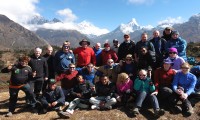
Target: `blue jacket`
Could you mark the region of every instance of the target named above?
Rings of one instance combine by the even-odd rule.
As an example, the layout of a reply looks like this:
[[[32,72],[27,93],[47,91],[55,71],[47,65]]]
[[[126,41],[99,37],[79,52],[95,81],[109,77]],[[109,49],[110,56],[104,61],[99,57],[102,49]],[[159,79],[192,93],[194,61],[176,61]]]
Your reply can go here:
[[[94,82],[95,76],[97,71],[93,68],[91,73],[88,72],[87,68],[76,68],[76,69],[80,75],[81,74],[83,77],[83,79],[93,84],[94,84]]]
[[[66,53],[61,50],[59,51],[55,54],[55,58],[54,63],[56,72],[60,72],[65,71],[68,69],[68,65],[71,63],[75,64],[75,58],[73,53],[69,53],[71,52]]]
[[[197,80],[196,76],[189,72],[190,73],[185,74],[181,72],[178,72],[174,77],[172,84],[173,91],[175,91],[177,88],[179,86],[184,88],[184,93],[188,94],[189,95],[194,92],[194,90]]]
[[[172,47],[176,48],[178,52],[178,56],[182,57],[185,61],[187,61],[186,52],[187,43],[186,40],[185,40],[180,37],[177,39],[172,39],[172,38],[168,41],[167,42],[166,47],[166,51],[168,54],[168,49]]]
[[[93,48],[94,52],[95,52],[96,60],[96,66],[101,66],[102,64],[102,60],[101,55],[102,51],[101,47],[98,51],[96,48]]]

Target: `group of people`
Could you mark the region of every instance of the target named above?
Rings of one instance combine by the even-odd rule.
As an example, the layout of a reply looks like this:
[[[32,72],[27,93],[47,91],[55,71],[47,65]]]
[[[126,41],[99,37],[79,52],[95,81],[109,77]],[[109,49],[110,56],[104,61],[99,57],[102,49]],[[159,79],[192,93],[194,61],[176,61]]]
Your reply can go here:
[[[39,113],[45,113],[50,110],[56,110],[59,116],[64,117],[69,117],[74,113],[74,109],[78,107],[84,109],[98,109],[102,110],[107,109],[111,109],[117,106],[123,106],[129,110],[132,114],[137,115],[145,102],[149,101],[152,105],[154,111],[154,115],[158,117],[164,114],[164,110],[160,108],[159,104],[167,104],[171,112],[175,114],[182,112],[187,115],[190,115],[194,112],[191,103],[189,99],[191,95],[200,91],[200,66],[196,66],[190,70],[190,66],[187,62],[186,52],[187,42],[183,39],[179,37],[178,31],[172,31],[172,27],[166,27],[163,32],[163,36],[161,38],[159,30],[155,30],[153,33],[153,38],[149,41],[147,33],[142,33],[141,40],[136,43],[132,41],[129,34],[124,34],[124,41],[120,44],[117,39],[113,39],[113,46],[109,43],[105,43],[103,48],[101,48],[101,43],[96,43],[93,48],[89,47],[90,43],[88,40],[84,39],[80,41],[80,47],[71,50],[69,41],[64,42],[61,49],[54,54],[53,53],[53,49],[50,45],[46,48],[46,52],[42,57],[42,49],[38,47],[34,49],[34,53],[31,57],[26,56],[20,57],[18,64],[10,65],[2,70],[2,72],[11,72],[9,91],[10,95],[9,104],[9,112],[5,115],[10,118],[15,110],[19,89],[26,93],[26,103]],[[178,101],[182,101],[181,109],[177,104]],[[57,85],[57,82],[61,82],[60,86]]]

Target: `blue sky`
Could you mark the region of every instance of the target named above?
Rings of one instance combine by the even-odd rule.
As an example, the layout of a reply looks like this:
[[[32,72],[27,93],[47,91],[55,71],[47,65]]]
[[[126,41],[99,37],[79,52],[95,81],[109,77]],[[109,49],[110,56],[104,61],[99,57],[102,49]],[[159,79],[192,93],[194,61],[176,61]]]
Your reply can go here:
[[[161,23],[166,22],[171,22],[180,23],[188,20],[192,15],[200,13],[200,0],[191,0],[193,1],[185,0],[0,0],[1,4],[0,5],[0,14],[5,14],[11,19],[21,24],[25,24],[25,21],[29,19],[32,16],[36,14],[44,17],[48,19],[58,18],[64,21],[65,25],[60,25],[59,27],[51,25],[53,27],[61,29],[61,26],[69,26],[69,28],[79,28],[77,26],[83,25],[81,26],[87,25],[94,28],[87,30],[89,31],[93,31],[101,33],[111,31],[118,27],[122,23],[126,24],[133,18],[135,18],[138,24],[142,26],[150,25],[154,27]],[[27,28],[31,28],[30,26]]]
[[[49,18],[50,19],[55,17],[59,17],[59,16],[55,14],[57,10],[68,8],[72,10],[73,14],[75,14],[78,18],[76,22],[80,22],[84,20],[86,20],[101,28],[106,28],[111,31],[112,30],[122,23],[126,23],[130,21],[133,17],[136,19],[139,25],[144,25],[142,26],[150,25],[154,26],[158,25],[158,22],[166,19],[170,17],[171,18],[176,18],[181,17],[182,19],[181,20],[185,21],[194,14],[196,14],[200,13],[200,1],[198,0],[191,1],[185,0],[56,0],[59,2],[51,2],[54,0],[41,0],[38,4],[39,12],[44,16]]]

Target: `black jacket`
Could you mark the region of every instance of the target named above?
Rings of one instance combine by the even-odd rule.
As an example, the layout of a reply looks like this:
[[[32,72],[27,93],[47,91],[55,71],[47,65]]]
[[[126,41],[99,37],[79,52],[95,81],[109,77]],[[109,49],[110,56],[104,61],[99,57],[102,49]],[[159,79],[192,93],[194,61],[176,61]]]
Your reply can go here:
[[[50,79],[51,78],[55,78],[55,74],[54,65],[54,55],[50,55],[46,54],[42,56],[46,59],[48,67],[48,78]]]
[[[89,99],[91,96],[93,92],[92,92],[91,88],[93,85],[92,84],[88,82],[83,82],[85,83],[78,84],[73,88],[72,89],[71,93],[75,98],[79,97],[75,94],[80,93],[82,96],[82,98]]]
[[[135,43],[133,41],[129,41],[131,42],[129,43],[124,42],[120,44],[118,51],[118,60],[123,60],[125,58],[127,54],[130,54],[134,56],[135,50]]]
[[[48,77],[48,66],[45,58],[40,56],[41,57],[36,58],[35,55],[32,55],[30,61],[29,60],[29,65],[32,69],[33,72],[36,71],[36,77],[40,78],[43,77]]]
[[[19,86],[27,83],[28,80],[32,78],[32,70],[30,66],[28,66],[24,67],[19,64],[18,65],[14,65],[11,70],[8,70],[7,67],[1,70],[2,73],[6,73],[11,72],[10,84],[14,86]]]
[[[98,96],[110,96],[110,97],[114,96],[115,92],[116,94],[116,89],[115,84],[114,84],[109,81],[108,84],[105,85],[104,86],[100,80],[99,82],[97,82],[95,86],[96,90],[97,97]]]

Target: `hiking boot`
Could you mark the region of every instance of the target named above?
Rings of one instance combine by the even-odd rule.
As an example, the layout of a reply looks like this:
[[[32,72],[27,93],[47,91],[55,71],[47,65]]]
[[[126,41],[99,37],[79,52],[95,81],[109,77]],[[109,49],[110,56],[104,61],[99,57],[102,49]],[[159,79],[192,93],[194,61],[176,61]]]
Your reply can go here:
[[[8,112],[5,116],[6,117],[11,117],[12,116],[12,112]]]
[[[91,108],[92,110],[96,109],[100,109],[100,107],[96,105],[92,105]]]
[[[182,112],[182,111],[181,107],[177,106],[173,106],[175,107],[171,107],[170,110],[172,114],[178,114]]]
[[[60,118],[66,118],[66,119],[70,118],[71,114],[67,112],[60,111],[58,112],[57,113]]]
[[[154,111],[154,115],[158,117],[159,116],[160,116],[164,115],[165,111],[162,109],[157,109]]]
[[[135,115],[139,114],[139,109],[137,107],[133,109],[133,114]]]
[[[194,112],[192,107],[188,107],[187,110],[182,114],[185,114],[187,116],[191,116]]]

